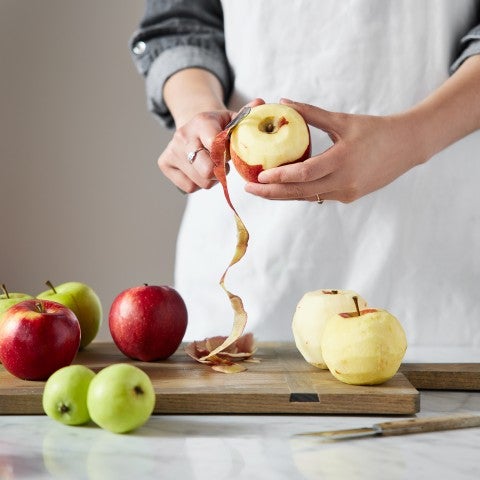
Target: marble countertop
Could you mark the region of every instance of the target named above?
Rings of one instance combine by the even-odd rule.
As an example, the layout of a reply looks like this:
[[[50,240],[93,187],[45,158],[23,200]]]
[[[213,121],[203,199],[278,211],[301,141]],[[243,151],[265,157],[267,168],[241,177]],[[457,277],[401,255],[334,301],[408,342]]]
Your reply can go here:
[[[361,427],[401,417],[339,416],[290,416],[282,415],[258,416],[244,415],[162,416],[154,415],[143,427],[129,434],[119,435],[104,431],[94,425],[70,427],[59,424],[45,416],[0,416],[0,479],[116,479],[202,480],[207,479],[289,480],[300,479],[409,479],[426,478],[463,480],[480,478],[480,428],[476,428],[390,437],[377,437],[324,443],[316,437],[298,437],[298,433],[334,429]],[[424,417],[459,412],[474,412],[480,414],[480,392],[422,391],[421,396],[421,410],[417,417]]]

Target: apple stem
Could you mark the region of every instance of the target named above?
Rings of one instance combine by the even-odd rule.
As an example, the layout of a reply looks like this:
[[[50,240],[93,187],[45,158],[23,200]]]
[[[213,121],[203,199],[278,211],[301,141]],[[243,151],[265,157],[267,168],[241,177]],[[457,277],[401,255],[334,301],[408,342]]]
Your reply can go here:
[[[338,294],[338,290],[332,290],[331,293],[335,295]]]
[[[135,394],[140,395],[144,394],[144,393],[143,389],[139,386],[135,386],[134,389]]]
[[[44,305],[41,301],[35,303],[35,307],[39,313],[44,313],[45,311]]]
[[[57,292],[54,286],[51,282],[52,281],[47,280],[45,283],[46,285],[52,289],[55,294],[57,293]]]
[[[148,283],[143,283],[143,284],[145,287],[148,286]]]
[[[10,296],[5,284],[2,284],[1,287],[5,294],[8,299],[10,298]]]
[[[357,316],[361,316],[360,311],[358,303],[358,297],[356,296],[354,296],[352,297],[355,304],[357,315]]]

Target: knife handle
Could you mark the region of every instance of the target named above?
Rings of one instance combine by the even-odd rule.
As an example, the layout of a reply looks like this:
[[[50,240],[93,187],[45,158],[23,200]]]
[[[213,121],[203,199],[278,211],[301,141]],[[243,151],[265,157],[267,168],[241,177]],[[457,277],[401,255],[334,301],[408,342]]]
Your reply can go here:
[[[480,415],[466,414],[457,414],[455,415],[437,417],[417,418],[406,420],[379,423],[373,426],[383,435],[396,435],[418,433],[438,431],[465,428],[480,426]]]

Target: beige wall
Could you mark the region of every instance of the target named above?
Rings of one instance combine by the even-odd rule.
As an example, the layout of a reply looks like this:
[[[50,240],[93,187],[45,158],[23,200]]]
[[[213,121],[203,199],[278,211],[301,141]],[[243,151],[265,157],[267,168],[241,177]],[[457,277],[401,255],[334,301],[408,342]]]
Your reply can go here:
[[[91,284],[101,297],[106,317],[113,298],[123,289],[142,283],[171,284],[173,279],[174,244],[185,199],[163,177],[156,165],[156,160],[170,136],[146,110],[143,80],[137,73],[129,56],[128,41],[143,12],[143,2],[128,0],[0,0],[0,283],[6,283],[11,291],[23,291],[35,294],[45,289],[44,283],[48,278],[55,283],[76,280]],[[105,321],[98,339],[108,339],[108,327]]]

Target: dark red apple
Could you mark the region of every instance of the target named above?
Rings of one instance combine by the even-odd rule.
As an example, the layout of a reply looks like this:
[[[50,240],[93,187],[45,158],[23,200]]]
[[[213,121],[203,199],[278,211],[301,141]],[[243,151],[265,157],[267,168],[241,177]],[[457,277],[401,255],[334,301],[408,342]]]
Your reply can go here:
[[[17,377],[27,380],[45,380],[58,369],[71,364],[79,348],[81,335],[78,319],[70,309],[56,302],[36,299],[30,299],[18,303],[4,312],[0,326],[0,360],[7,371]]]
[[[128,289],[122,292],[114,299],[109,312],[109,326],[112,337],[119,350],[130,358],[145,361],[151,361],[165,359],[172,355],[178,348],[184,336],[187,326],[188,317],[186,305],[179,293],[171,287],[165,286],[142,285]]]

